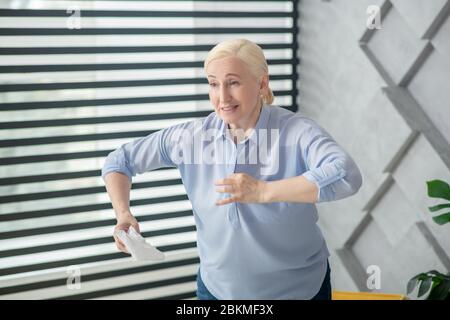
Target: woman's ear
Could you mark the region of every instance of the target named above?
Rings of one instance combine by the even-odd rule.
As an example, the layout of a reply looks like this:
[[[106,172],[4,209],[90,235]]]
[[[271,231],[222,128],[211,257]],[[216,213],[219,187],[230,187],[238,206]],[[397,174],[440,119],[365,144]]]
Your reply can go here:
[[[269,80],[269,76],[270,75],[266,74],[261,77],[260,86],[260,92],[264,92],[268,89],[269,85],[268,87]]]

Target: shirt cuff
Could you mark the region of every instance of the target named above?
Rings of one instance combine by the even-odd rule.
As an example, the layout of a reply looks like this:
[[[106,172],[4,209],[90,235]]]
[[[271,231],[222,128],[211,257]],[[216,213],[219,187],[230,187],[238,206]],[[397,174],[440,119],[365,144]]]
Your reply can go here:
[[[111,172],[119,172],[125,174],[131,180],[133,174],[127,165],[125,156],[123,151],[121,147],[108,155],[102,168],[102,177],[104,181],[106,174],[107,174]]]
[[[115,172],[119,172],[125,174],[131,181],[132,176],[131,172],[125,167],[109,166],[104,166],[102,169],[102,177],[104,181],[105,177],[108,173]]]
[[[335,193],[332,187],[333,183],[345,177],[346,173],[344,169],[332,163],[327,163],[320,167],[306,171],[303,175],[306,179],[316,184],[318,188],[318,202],[331,201],[335,200]]]

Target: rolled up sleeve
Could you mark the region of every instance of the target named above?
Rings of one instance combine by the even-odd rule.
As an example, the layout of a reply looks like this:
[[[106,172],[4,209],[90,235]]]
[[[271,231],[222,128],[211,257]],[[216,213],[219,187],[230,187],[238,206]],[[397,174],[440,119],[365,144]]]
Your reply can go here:
[[[149,171],[163,167],[172,167],[176,166],[170,158],[170,139],[171,135],[176,128],[170,127],[141,138],[137,139],[121,146],[107,155],[102,170],[102,178],[104,179],[107,174],[111,172],[119,172],[125,174],[131,180],[133,176]]]
[[[308,180],[316,184],[319,191],[318,198],[318,202],[324,202],[338,200],[348,197],[356,193],[360,188],[362,184],[362,177],[359,169],[355,162],[347,152],[335,142],[333,138],[322,128],[310,120],[308,130],[302,135],[300,144],[302,147],[302,153],[307,169],[302,175]]]

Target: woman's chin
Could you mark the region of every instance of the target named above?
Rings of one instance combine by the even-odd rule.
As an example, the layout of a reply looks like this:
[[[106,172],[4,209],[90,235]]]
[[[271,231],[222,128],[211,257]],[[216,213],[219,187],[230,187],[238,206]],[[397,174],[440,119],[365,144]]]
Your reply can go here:
[[[232,113],[228,113],[220,112],[220,118],[225,122],[229,124],[232,123],[230,124],[237,122],[240,118],[239,113],[237,112]]]

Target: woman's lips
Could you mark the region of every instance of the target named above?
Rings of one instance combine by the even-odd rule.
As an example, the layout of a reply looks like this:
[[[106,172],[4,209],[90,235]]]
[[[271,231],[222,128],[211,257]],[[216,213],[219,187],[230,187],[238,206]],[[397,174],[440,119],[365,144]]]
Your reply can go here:
[[[234,112],[237,108],[240,105],[236,105],[229,107],[225,107],[221,108],[222,111],[228,113]]]

